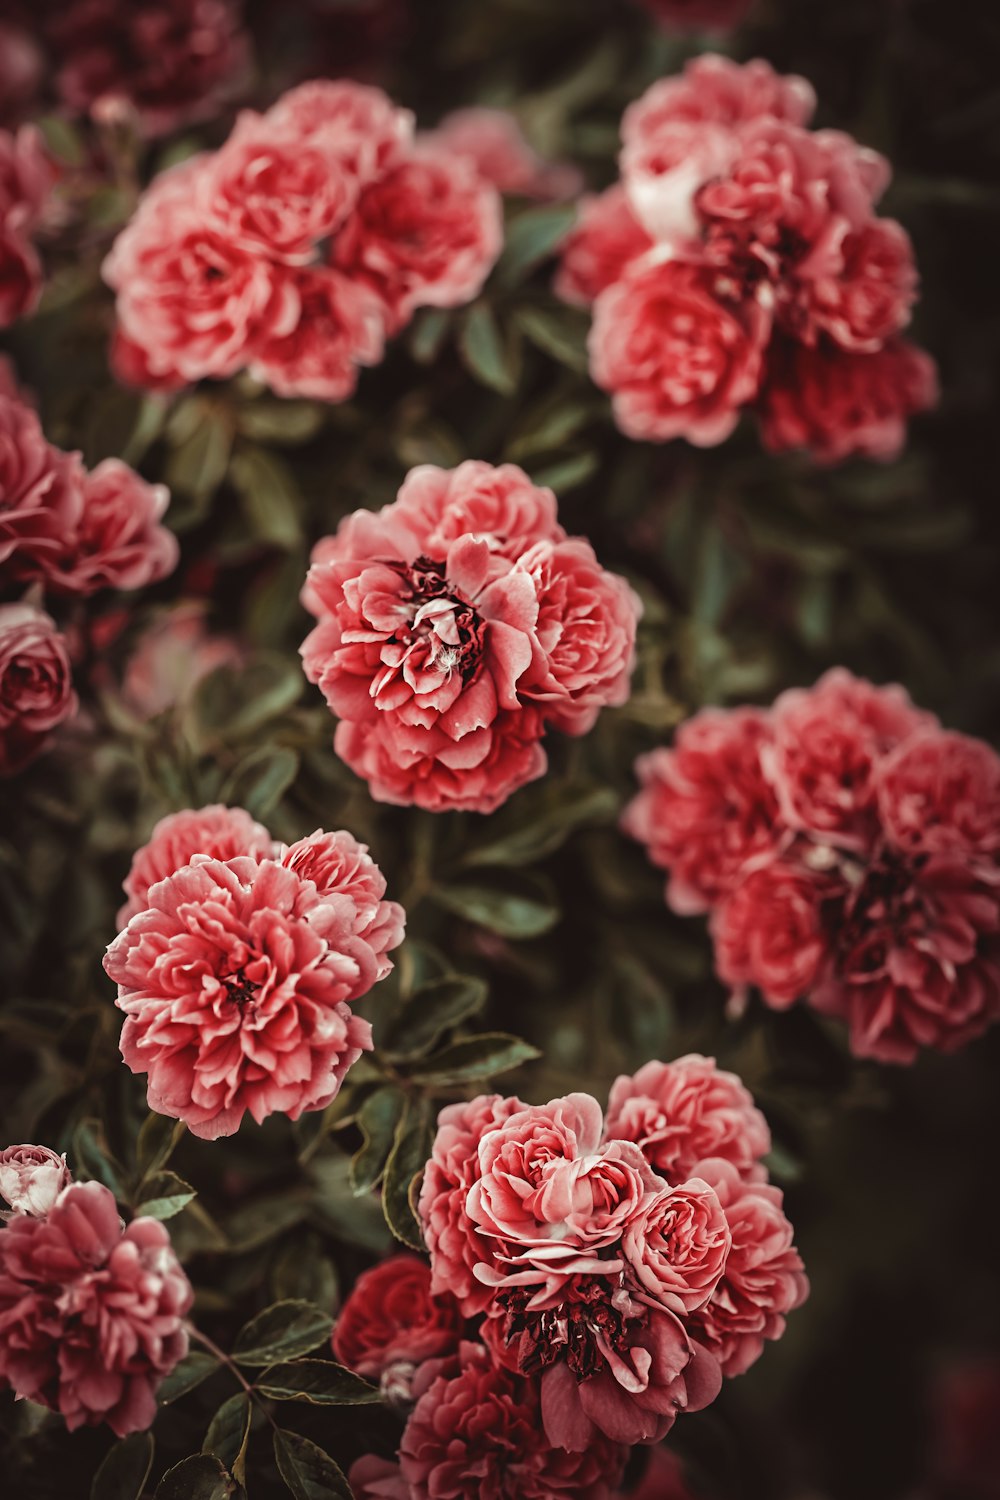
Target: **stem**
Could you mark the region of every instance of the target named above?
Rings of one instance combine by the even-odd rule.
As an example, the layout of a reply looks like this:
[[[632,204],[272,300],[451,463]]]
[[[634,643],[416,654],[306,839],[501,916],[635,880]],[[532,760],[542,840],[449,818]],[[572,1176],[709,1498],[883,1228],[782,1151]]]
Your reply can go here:
[[[277,1425],[270,1411],[253,1385],[246,1378],[231,1357],[227,1354],[211,1339],[190,1322],[186,1322],[185,1326],[189,1336],[201,1343],[235,1378],[253,1402],[259,1407],[274,1430],[278,1430]]]

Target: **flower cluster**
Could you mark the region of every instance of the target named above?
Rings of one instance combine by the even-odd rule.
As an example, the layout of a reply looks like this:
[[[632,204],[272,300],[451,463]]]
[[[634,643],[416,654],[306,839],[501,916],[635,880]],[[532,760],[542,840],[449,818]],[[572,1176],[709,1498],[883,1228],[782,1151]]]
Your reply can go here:
[[[768,1005],[783,1009],[804,995],[819,1012],[846,1020],[855,1054],[909,1063],[922,1045],[953,1051],[1000,1019],[1000,758],[986,743],[943,729],[933,715],[916,709],[900,686],[876,687],[837,668],[810,689],[785,692],[768,712],[748,708],[703,711],[681,727],[673,749],[657,749],[637,763],[642,789],[625,813],[624,829],[645,844],[653,862],[670,872],[666,901],[678,913],[710,911],[717,972],[739,992],[756,985]]]
[[[403,940],[404,912],[385,897],[386,881],[365,848],[346,832],[317,832],[288,846],[278,843],[243,810],[214,806],[170,815],[158,823],[148,844],[136,853],[124,888],[129,899],[118,916],[124,928],[108,949],[103,966],[119,987],[117,1006],[127,1014],[120,1042],[123,1059],[134,1073],[147,1075],[149,1108],[185,1122],[193,1134],[210,1140],[237,1130],[247,1110],[258,1123],[277,1110],[292,1119],[330,1104],[350,1066],[371,1046],[371,1026],[350,1008],[393,968],[387,954]]]
[[[455,153],[443,140],[414,141],[412,116],[377,89],[348,81],[315,81],[286,93],[266,114],[244,111],[221,150],[195,156],[156,178],[104,263],[104,277],[117,294],[118,328],[113,356],[120,377],[140,385],[169,388],[206,377],[225,378],[244,368],[279,394],[344,401],[355,389],[358,367],[379,363],[387,336],[400,332],[420,306],[456,307],[477,295],[503,244],[500,196],[466,151]]]
[[[303,600],[319,622],[301,647],[305,670],[339,718],[334,747],[345,762],[366,779],[375,799],[439,811],[456,807],[487,813],[547,767],[541,739],[547,725],[577,736],[590,730],[603,706],[623,703],[628,695],[640,602],[624,580],[603,570],[586,540],[567,537],[557,519],[555,497],[514,466],[469,461],[450,471],[427,465],[411,470],[394,502],[377,513],[356,511],[314,549]]]
[[[47,442],[37,415],[6,379],[0,393],[0,597],[13,600],[0,605],[0,775],[12,775],[43,749],[52,730],[76,710],[68,646],[52,619],[34,602],[40,593],[71,602],[108,589],[133,590],[167,576],[177,564],[178,548],[174,536],[160,523],[170,497],[164,485],[150,485],[119,459],[107,459],[90,471],[85,470],[78,454],[63,452]],[[31,602],[18,597],[33,584]]]
[[[934,404],[937,378],[929,356],[901,338],[918,286],[911,245],[904,228],[874,211],[890,175],[886,161],[841,132],[806,128],[816,100],[805,79],[778,75],[761,59],[742,65],[708,53],[687,64],[683,76],[662,79],[627,109],[622,122],[621,181],[587,202],[565,245],[556,289],[567,301],[594,306],[589,348],[592,377],[612,395],[616,422],[629,437],[662,441],[681,436],[698,446],[716,445],[731,433],[744,406],[756,410],[765,445],[774,452],[803,447],[819,462],[835,462],[855,453],[878,459],[895,457],[904,442],[906,418]]]
[[[42,289],[42,269],[33,238],[43,221],[56,174],[54,167],[44,148],[40,134],[34,126],[22,126],[16,133],[0,130],[0,329],[9,326],[34,309]]]
[[[396,1466],[365,1457],[351,1474],[362,1495],[472,1496],[507,1463],[521,1464],[519,1496],[577,1495],[606,1500],[621,1478],[630,1445],[659,1442],[681,1411],[703,1408],[717,1396],[722,1377],[741,1374],[783,1330],[785,1315],[804,1300],[808,1287],[777,1189],[768,1184],[761,1156],[771,1148],[768,1127],[739,1079],[696,1054],[668,1064],[653,1062],[613,1085],[606,1122],[595,1099],[578,1093],[540,1107],[493,1095],[444,1108],[418,1202],[431,1265],[400,1256],[360,1278],[334,1331],[334,1351],[345,1363],[374,1379],[408,1415]]]
[[[0,1152],[0,1192],[13,1207],[0,1231],[0,1383],[18,1396],[59,1411],[70,1430],[107,1423],[118,1436],[149,1428],[156,1414],[156,1388],[186,1354],[188,1342],[183,1320],[193,1301],[192,1288],[172,1249],[166,1228],[155,1219],[140,1216],[124,1226],[111,1190],[97,1182],[73,1183],[64,1159],[44,1147],[19,1146]]]

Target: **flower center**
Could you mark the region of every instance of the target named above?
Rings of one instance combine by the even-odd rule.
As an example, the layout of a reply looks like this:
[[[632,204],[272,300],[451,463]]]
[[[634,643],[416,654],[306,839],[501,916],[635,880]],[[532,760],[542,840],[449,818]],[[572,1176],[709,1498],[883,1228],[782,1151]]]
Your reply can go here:
[[[415,651],[424,657],[427,668],[446,677],[457,671],[466,685],[478,674],[482,651],[483,625],[475,607],[450,590],[443,563],[421,555],[412,565],[395,564],[408,585],[405,596],[412,612],[408,623],[396,629],[387,639],[387,645],[397,647],[406,657]]]
[[[253,1008],[255,992],[261,987],[256,983],[248,979],[241,968],[236,974],[224,977],[221,981],[226,991],[228,999],[239,1007],[241,1014],[249,1004]]]
[[[611,1285],[600,1277],[570,1283],[566,1300],[551,1308],[530,1311],[527,1305],[534,1293],[531,1288],[513,1287],[501,1290],[496,1299],[504,1309],[503,1332],[507,1344],[520,1339],[518,1362],[524,1373],[535,1373],[563,1359],[578,1379],[585,1379],[598,1373],[606,1361],[601,1345],[621,1354],[627,1351],[626,1316],[614,1303]]]

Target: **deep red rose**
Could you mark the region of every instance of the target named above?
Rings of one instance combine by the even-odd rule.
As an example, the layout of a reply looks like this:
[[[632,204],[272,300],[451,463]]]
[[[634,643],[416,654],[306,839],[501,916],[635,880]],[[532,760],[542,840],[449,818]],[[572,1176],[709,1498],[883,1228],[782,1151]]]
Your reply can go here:
[[[456,1301],[451,1297],[431,1294],[431,1270],[426,1261],[407,1253],[395,1255],[360,1274],[340,1311],[333,1331],[332,1350],[339,1361],[371,1380],[380,1380],[389,1396],[409,1396],[415,1370],[426,1360],[456,1351],[463,1323]]]

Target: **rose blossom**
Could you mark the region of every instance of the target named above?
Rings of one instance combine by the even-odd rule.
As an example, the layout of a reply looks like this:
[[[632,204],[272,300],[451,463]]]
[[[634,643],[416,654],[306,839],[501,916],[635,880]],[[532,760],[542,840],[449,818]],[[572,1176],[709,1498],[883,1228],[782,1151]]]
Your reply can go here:
[[[328,267],[301,267],[287,274],[299,312],[295,324],[261,340],[253,352],[249,366],[251,374],[268,385],[276,394],[337,402],[348,399],[356,390],[359,367],[375,366],[384,355],[384,309],[377,295],[367,286]]]
[[[430,1267],[414,1254],[400,1253],[362,1273],[342,1307],[333,1332],[332,1346],[335,1358],[363,1376],[383,1382],[390,1389],[402,1382],[408,1389],[415,1368],[427,1359],[456,1351],[462,1324],[457,1304],[452,1298],[432,1296]]]
[[[651,1451],[648,1466],[638,1488],[616,1495],[613,1500],[696,1500],[694,1493],[686,1483],[684,1469],[679,1459],[669,1446],[662,1445]]]
[[[73,1180],[64,1156],[42,1146],[21,1145],[11,1146],[0,1152],[0,1195],[16,1213],[24,1213],[43,1218],[51,1209],[61,1191]]]
[[[877,687],[841,668],[834,668],[809,689],[790,689],[776,699],[771,715],[772,735],[760,752],[764,769],[778,800],[783,820],[790,826],[820,839],[831,839],[852,847],[868,847],[876,831],[875,774],[879,758],[916,730],[936,727],[935,717],[916,709],[901,685]]]
[[[415,146],[361,192],[357,207],[334,244],[334,263],[349,276],[370,282],[386,306],[390,332],[401,330],[419,306],[455,307],[475,298],[499,255],[503,241],[501,201],[495,187],[481,178],[470,160],[433,145]]]
[[[715,967],[720,979],[740,993],[749,985],[756,985],[772,1008],[785,1008],[812,989],[829,955],[829,939],[822,922],[822,905],[825,892],[822,878],[808,868],[779,861],[752,872],[712,913],[711,929],[715,950]]]
[[[180,551],[174,535],[159,523],[169,503],[169,492],[165,486],[147,484],[134,470],[114,457],[105,460],[83,478],[83,506],[76,533],[44,573],[47,587],[60,593],[89,594],[102,588],[135,589],[164,578],[175,568]]]
[[[581,1500],[609,1500],[611,1489],[620,1481],[627,1455],[625,1449],[598,1436],[572,1453],[550,1443],[540,1417],[537,1384],[493,1365],[482,1346],[465,1343],[457,1359],[430,1361],[419,1371],[415,1388],[417,1401],[406,1426],[400,1448],[400,1466],[413,1500],[470,1500],[516,1493],[520,1500],[548,1500],[561,1496]]]
[[[580,306],[590,306],[604,290],[620,279],[628,266],[652,248],[653,242],[633,212],[624,188],[618,183],[597,195],[586,195],[579,201],[577,221],[562,243],[560,265],[555,281],[555,292],[565,301]]]
[[[402,1475],[398,1462],[390,1462],[374,1455],[364,1455],[351,1465],[348,1475],[349,1483],[356,1500],[410,1500],[412,1489]]]
[[[19,1396],[60,1411],[69,1429],[106,1422],[119,1437],[148,1428],[156,1417],[156,1387],[187,1353],[187,1339],[182,1320],[193,1302],[192,1289],[172,1250],[166,1228],[156,1220],[139,1217],[123,1228],[113,1194],[97,1181],[67,1186],[44,1218],[17,1213],[0,1232],[0,1377]]]
[[[46,747],[52,730],[76,712],[78,701],[72,686],[71,669],[65,641],[47,615],[30,604],[0,604],[0,776],[12,776]]]
[[[761,765],[761,754],[771,735],[769,718],[757,709],[747,708],[731,710],[704,709],[678,728],[673,749],[658,749],[640,758],[635,767],[642,787],[621,818],[624,831],[646,845],[651,862],[671,872],[666,894],[669,906],[681,915],[704,911],[735,884],[754,864],[765,861],[777,850],[781,838],[777,801]]]
[[[436,1295],[453,1294],[468,1317],[482,1311],[490,1300],[490,1292],[475,1279],[474,1269],[481,1259],[478,1241],[466,1219],[465,1208],[469,1190],[478,1179],[480,1171],[478,1149],[481,1138],[526,1107],[516,1096],[505,1098],[495,1094],[479,1096],[472,1101],[447,1105],[440,1111],[431,1156],[425,1167],[418,1202],[418,1212],[431,1256],[431,1291]]]
[[[211,633],[206,622],[207,606],[195,601],[184,601],[157,614],[141,635],[125,667],[121,687],[122,699],[131,712],[147,720],[188,701],[200,681],[222,666],[239,666],[245,660],[243,649],[234,637]]]
[[[386,954],[400,945],[404,934],[405,912],[398,902],[385,900],[386,879],[364,845],[359,843],[348,831],[318,831],[280,850],[280,862],[300,877],[313,882],[322,897],[336,896],[348,898],[355,907],[355,930],[371,948],[377,959],[376,978],[380,980],[393,969]]]
[[[811,322],[844,349],[873,353],[909,323],[910,308],[916,296],[918,280],[910,237],[899,223],[885,219],[873,219],[846,237],[842,246],[843,265],[838,275],[814,281],[810,294]]]
[[[1000,756],[984,742],[957,733],[935,730],[910,737],[881,761],[876,772],[876,791],[879,816],[885,835],[896,848],[913,855],[948,855],[995,863],[1000,852]]]
[[[687,62],[681,74],[660,79],[626,110],[622,122],[622,139],[626,149],[652,138],[662,125],[680,121],[717,123],[733,129],[760,118],[771,117],[802,126],[808,124],[816,105],[815,92],[807,80],[795,75],[779,75],[765,60],[757,59],[741,64],[718,54],[704,53]]]
[[[305,144],[329,151],[349,174],[358,181],[370,181],[404,153],[413,139],[413,117],[410,111],[397,107],[381,89],[346,79],[334,80],[318,79],[306,82],[286,92],[268,112],[266,118],[277,131],[298,137]]]
[[[57,560],[70,550],[79,528],[83,505],[84,472],[78,454],[64,454],[46,441],[37,414],[21,399],[0,394],[0,575],[5,583],[44,579]]]
[[[483,107],[469,107],[450,112],[433,131],[424,135],[423,140],[437,144],[453,154],[469,157],[480,177],[494,185],[501,193],[545,200],[569,197],[580,190],[581,180],[579,172],[568,164],[547,162],[537,154],[525,139],[516,117],[507,110]]]
[[[36,127],[25,125],[14,133],[0,129],[0,328],[9,326],[33,310],[39,300],[42,284],[41,264],[31,238],[41,221],[56,175],[54,167],[46,152],[41,134]]]
[[[35,248],[13,224],[0,217],[0,328],[8,327],[33,311],[40,298],[42,286],[42,267]]]
[[[697,446],[714,446],[730,434],[738,421],[740,407],[755,397],[759,384],[766,320],[759,308],[727,306],[713,294],[713,278],[704,268],[675,261],[648,259],[632,264],[617,281],[597,297],[588,345],[592,379],[611,394],[616,423],[627,436],[658,442],[682,436]]]
[[[835,464],[855,455],[887,463],[897,457],[905,443],[907,419],[936,406],[939,394],[936,368],[929,354],[904,340],[895,338],[874,353],[851,353],[822,343],[815,347],[778,339],[769,352],[766,380],[757,406],[764,446],[775,453],[804,448],[817,463]]]
[[[147,909],[149,889],[186,866],[197,853],[224,861],[243,855],[265,858],[274,857],[275,845],[268,831],[244,810],[215,804],[196,810],[186,810],[165,816],[157,822],[148,841],[135,852],[123,888],[128,899],[117,915],[118,928],[124,928],[135,914]]]
[[[756,1179],[764,1174],[759,1160],[770,1151],[771,1137],[765,1118],[753,1103],[752,1096],[736,1075],[719,1069],[712,1058],[691,1054],[667,1063],[652,1060],[631,1076],[620,1076],[610,1091],[605,1132],[608,1139],[630,1140],[639,1145],[653,1168],[674,1184],[693,1176],[697,1161],[707,1156],[726,1159],[743,1178]]]
[[[782,1209],[782,1193],[778,1188],[762,1183],[745,1183],[730,1162],[713,1159],[698,1164],[697,1173],[713,1186],[728,1222],[732,1243],[723,1276],[709,1302],[691,1316],[694,1333],[718,1357],[727,1378],[743,1373],[761,1356],[765,1341],[779,1338],[784,1331],[786,1314],[805,1302],[809,1289],[801,1259],[793,1244],[793,1230]]]
[[[651,1197],[642,1213],[626,1225],[622,1239],[622,1253],[638,1283],[639,1295],[650,1299],[652,1303],[684,1316],[705,1304],[712,1295],[726,1267],[731,1244],[730,1230],[713,1188],[696,1178],[660,1191]]]

